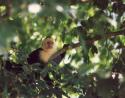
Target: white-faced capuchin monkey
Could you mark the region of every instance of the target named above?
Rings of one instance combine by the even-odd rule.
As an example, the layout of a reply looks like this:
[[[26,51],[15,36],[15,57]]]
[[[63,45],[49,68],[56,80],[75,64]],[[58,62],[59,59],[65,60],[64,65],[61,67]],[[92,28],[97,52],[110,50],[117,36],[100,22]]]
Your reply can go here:
[[[27,59],[28,64],[32,64],[39,63],[44,64],[40,66],[43,67],[47,64],[49,60],[52,56],[57,50],[57,47],[54,39],[52,38],[47,38],[45,39],[44,39],[42,43],[42,47],[35,50],[30,53]],[[52,61],[52,65],[58,65],[64,57],[65,56],[65,52],[63,53],[58,56]]]
[[[57,50],[57,47],[54,39],[49,37],[48,37],[42,41],[42,47],[35,50],[30,53],[27,59],[28,64],[31,64],[40,63],[40,68],[44,68],[47,64],[49,60]],[[64,57],[66,52],[65,52],[61,54],[54,59],[52,60],[51,64],[55,66],[59,65],[59,64],[62,60]],[[46,77],[44,77],[45,82],[46,81],[51,82],[51,78],[50,80],[48,73]],[[65,47],[67,46],[65,45],[64,45]],[[36,72],[35,74],[37,74]]]

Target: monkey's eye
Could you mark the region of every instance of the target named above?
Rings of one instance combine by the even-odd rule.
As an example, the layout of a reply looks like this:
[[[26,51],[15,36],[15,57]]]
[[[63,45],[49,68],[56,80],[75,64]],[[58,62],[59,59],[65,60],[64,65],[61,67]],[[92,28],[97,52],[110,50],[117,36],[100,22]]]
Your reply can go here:
[[[52,41],[48,41],[47,44],[49,45],[54,43]]]

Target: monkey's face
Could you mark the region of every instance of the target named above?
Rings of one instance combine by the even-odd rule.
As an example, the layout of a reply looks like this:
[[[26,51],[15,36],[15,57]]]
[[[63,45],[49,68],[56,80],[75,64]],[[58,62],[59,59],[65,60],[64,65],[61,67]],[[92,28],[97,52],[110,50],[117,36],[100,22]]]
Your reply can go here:
[[[44,40],[42,44],[42,48],[45,49],[52,49],[54,46],[54,42],[55,44],[54,39],[50,38],[48,38]]]

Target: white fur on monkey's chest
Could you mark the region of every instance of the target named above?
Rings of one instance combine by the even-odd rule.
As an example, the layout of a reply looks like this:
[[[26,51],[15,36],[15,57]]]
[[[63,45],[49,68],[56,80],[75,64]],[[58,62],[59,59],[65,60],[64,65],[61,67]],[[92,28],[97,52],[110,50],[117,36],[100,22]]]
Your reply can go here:
[[[44,62],[45,63],[47,63],[52,55],[57,51],[54,49],[48,49],[50,50],[41,51],[40,54],[40,60]]]

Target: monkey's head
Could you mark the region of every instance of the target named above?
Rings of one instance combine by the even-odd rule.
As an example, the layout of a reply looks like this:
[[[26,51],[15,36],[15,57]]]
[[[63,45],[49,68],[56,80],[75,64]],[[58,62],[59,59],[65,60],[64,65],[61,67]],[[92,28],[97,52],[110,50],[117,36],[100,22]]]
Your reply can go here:
[[[42,47],[44,50],[48,49],[52,49],[55,48],[55,40],[52,38],[48,38],[44,39],[42,43]]]

